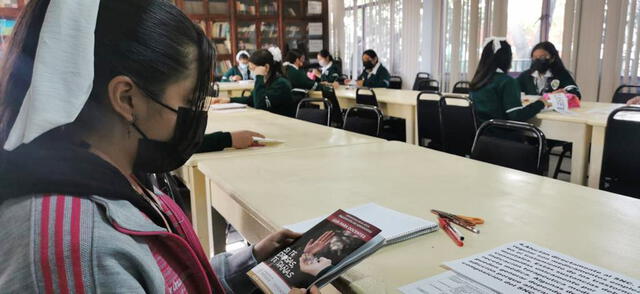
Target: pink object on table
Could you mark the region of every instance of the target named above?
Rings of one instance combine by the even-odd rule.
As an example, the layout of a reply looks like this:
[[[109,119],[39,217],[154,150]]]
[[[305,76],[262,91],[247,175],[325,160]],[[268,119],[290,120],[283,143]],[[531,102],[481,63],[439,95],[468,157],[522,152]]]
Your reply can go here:
[[[316,79],[316,77],[314,73],[312,72],[307,72],[307,75],[309,79],[314,80]]]
[[[568,102],[568,106],[570,109],[573,108],[579,108],[580,106],[580,99],[576,96],[578,95],[567,93],[563,93],[566,98],[567,98]],[[543,96],[545,100],[550,100],[549,95],[552,95],[552,93],[545,93]]]

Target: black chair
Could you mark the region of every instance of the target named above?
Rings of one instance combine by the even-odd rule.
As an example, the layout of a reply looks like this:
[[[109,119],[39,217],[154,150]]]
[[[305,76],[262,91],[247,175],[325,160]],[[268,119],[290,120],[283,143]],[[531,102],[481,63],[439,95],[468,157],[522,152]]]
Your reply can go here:
[[[638,107],[626,106],[615,110],[609,115],[606,128],[600,182],[600,189],[636,198],[640,198],[640,182],[637,177],[640,175],[640,156],[638,156],[640,147],[640,110]]]
[[[444,95],[440,99],[439,103],[440,113],[440,122],[443,147],[443,151],[453,154],[462,156],[466,156],[470,154],[477,129],[477,123],[475,115],[474,106],[473,102],[469,99],[464,97]],[[460,102],[453,105],[448,104],[447,100],[456,101]]]
[[[533,125],[524,122],[500,120],[489,120],[482,124],[478,130],[472,147],[471,158],[500,166],[511,168],[535,174],[542,175],[546,172],[548,165],[548,155],[545,136],[543,132]]]
[[[470,92],[470,82],[468,81],[459,81],[453,85],[452,93],[467,94],[471,93]]]
[[[207,95],[213,97],[219,97],[220,92],[219,85],[216,81],[215,83],[210,83]]]
[[[612,103],[625,103],[632,98],[636,96],[640,96],[640,86],[632,85],[621,85],[616,89],[612,98]]]
[[[379,105],[376,96],[375,92],[370,88],[358,88],[356,91],[356,104],[367,105],[378,107]]]
[[[344,121],[343,115],[346,110],[341,109],[340,104],[335,93],[335,90],[331,87],[322,87],[322,97],[328,100],[331,104],[331,115],[330,119],[331,123],[330,125],[338,128],[342,128]]]
[[[252,91],[253,90],[246,89],[241,92],[241,97],[245,97],[249,95],[245,95],[248,93],[250,95]]]
[[[440,92],[440,88],[439,83],[437,80],[431,79],[426,79],[421,81],[420,81],[418,85],[416,90],[419,91],[425,91]]]
[[[383,117],[381,111],[377,107],[368,105],[356,105],[346,110],[343,128],[345,130],[350,131],[371,136],[379,136],[382,125],[382,121]]]
[[[394,89],[401,89],[402,87],[402,78],[399,76],[391,76],[389,82],[389,87],[387,88]]]
[[[295,117],[298,119],[327,126],[331,126],[332,103],[328,99],[324,98],[304,98],[298,103]],[[325,108],[318,108],[316,103],[321,102]]]
[[[298,105],[299,102],[305,98],[308,98],[308,95],[309,91],[304,89],[297,88],[293,88],[291,91],[291,95],[294,105]]]
[[[423,72],[418,72],[416,75],[412,89],[417,91],[420,84],[423,80],[429,80],[431,77],[429,73]]]
[[[417,100],[416,104],[417,112],[418,144],[421,146],[437,150],[442,150],[442,141],[440,123],[439,101],[441,94],[425,91],[419,93],[417,96]],[[438,100],[428,99],[424,99],[428,95],[438,95]]]

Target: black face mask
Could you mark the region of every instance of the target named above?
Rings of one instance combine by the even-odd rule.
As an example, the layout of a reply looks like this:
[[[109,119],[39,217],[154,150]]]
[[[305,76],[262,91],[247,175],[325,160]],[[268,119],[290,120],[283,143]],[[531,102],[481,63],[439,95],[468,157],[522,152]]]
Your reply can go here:
[[[134,172],[157,173],[168,172],[176,169],[183,165],[196,151],[202,143],[207,123],[207,111],[198,111],[183,107],[176,110],[152,98],[153,101],[177,114],[176,123],[173,136],[168,142],[160,141],[149,139],[134,122],[133,127],[144,137],[139,140],[136,158],[133,168]]]
[[[364,61],[363,64],[364,68],[369,70],[374,68],[375,65],[370,61]]]
[[[551,64],[549,59],[533,59],[531,65],[531,70],[534,71],[538,71],[538,73],[542,74],[546,72],[550,67]]]

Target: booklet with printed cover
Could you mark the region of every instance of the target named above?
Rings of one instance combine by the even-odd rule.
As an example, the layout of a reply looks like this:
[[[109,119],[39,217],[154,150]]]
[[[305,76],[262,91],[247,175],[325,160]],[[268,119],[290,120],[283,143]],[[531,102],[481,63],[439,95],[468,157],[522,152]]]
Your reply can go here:
[[[384,239],[380,233],[380,229],[342,210],[338,210],[303,234],[298,240],[250,270],[248,274],[253,281],[265,294],[287,294],[291,288],[308,288],[312,286],[322,287],[339,276],[345,271],[376,251],[384,245]]]

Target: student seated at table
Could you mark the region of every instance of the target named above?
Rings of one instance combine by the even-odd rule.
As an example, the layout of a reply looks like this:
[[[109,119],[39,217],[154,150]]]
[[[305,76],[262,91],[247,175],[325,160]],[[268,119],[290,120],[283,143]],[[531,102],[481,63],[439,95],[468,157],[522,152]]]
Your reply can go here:
[[[251,293],[258,290],[246,275],[248,270],[300,236],[290,231],[280,231],[235,254],[223,253],[209,260],[184,212],[166,194],[146,189],[134,175],[167,172],[182,166],[199,146],[207,123],[206,98],[214,55],[212,46],[200,28],[169,2],[161,0],[58,1],[32,0],[27,4],[18,20],[0,72],[0,224],[0,257],[0,293],[30,292],[113,293]]]
[[[364,69],[362,73],[359,76],[356,83],[359,87],[382,88],[387,88],[390,83],[390,74],[386,68],[381,64],[375,51],[370,49],[363,52],[362,58]],[[348,84],[352,81],[348,80],[345,80],[345,84]]]
[[[284,75],[289,81],[293,89],[302,89],[310,91],[316,90],[320,86],[316,81],[309,79],[305,72],[301,69],[304,64],[305,56],[294,50],[289,50],[285,57],[285,61],[283,64],[283,71]]]
[[[313,72],[316,77],[316,81],[320,81],[322,83],[331,84],[337,81],[340,75],[340,71],[337,65],[333,63],[333,58],[329,51],[323,48],[317,55],[318,62],[321,67],[320,70],[314,68]]]
[[[521,89],[526,95],[540,95],[549,92],[558,92],[571,93],[580,97],[580,93],[575,81],[564,65],[555,46],[551,42],[545,41],[535,45],[531,53],[531,67],[520,74],[517,79]]]
[[[245,97],[223,98],[214,98],[211,103],[228,103],[232,102],[246,104],[257,109],[266,110],[278,114],[291,117],[295,115],[296,105],[292,97],[291,92],[292,88],[290,83],[286,78],[282,77],[281,68],[281,64],[282,58],[280,49],[276,47],[258,50],[250,57],[249,66],[251,71],[256,75],[254,87],[250,96]]]
[[[628,100],[626,104],[629,105],[640,105],[640,96],[637,96],[633,98],[629,100]]]
[[[470,99],[474,102],[477,118],[480,123],[492,119],[501,119],[508,120],[525,121],[531,118],[547,106],[547,102],[541,99],[527,105],[523,107],[520,96],[520,88],[517,80],[507,75],[511,65],[512,59],[511,46],[502,38],[490,38],[484,47],[478,67],[470,84]]]
[[[248,52],[244,50],[240,50],[236,55],[236,59],[237,65],[229,69],[222,77],[221,81],[226,82],[235,81],[248,80],[252,79],[249,69],[249,58],[250,56]]]

